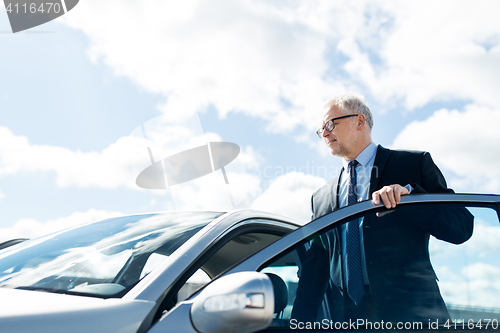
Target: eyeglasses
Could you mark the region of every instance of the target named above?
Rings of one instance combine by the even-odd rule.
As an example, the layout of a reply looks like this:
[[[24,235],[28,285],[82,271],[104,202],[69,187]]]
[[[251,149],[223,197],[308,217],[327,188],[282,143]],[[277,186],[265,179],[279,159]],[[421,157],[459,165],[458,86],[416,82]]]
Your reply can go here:
[[[345,118],[356,116],[360,115],[358,114],[350,114],[352,115],[347,115],[335,118],[333,118],[327,121],[324,126],[316,131],[316,135],[317,134],[319,138],[322,138],[323,131],[326,129],[329,133],[330,132],[335,128],[335,124],[334,121]]]

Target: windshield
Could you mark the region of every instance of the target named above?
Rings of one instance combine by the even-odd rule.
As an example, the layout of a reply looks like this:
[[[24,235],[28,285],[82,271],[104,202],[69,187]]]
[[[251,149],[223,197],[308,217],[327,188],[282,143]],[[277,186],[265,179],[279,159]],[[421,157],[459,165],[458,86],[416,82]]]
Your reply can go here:
[[[168,212],[170,213],[139,215],[113,218],[53,234],[20,244],[0,254],[0,287],[4,287],[64,293],[82,294],[101,297],[120,297],[141,279],[157,266],[194,234],[223,213],[209,212]]]

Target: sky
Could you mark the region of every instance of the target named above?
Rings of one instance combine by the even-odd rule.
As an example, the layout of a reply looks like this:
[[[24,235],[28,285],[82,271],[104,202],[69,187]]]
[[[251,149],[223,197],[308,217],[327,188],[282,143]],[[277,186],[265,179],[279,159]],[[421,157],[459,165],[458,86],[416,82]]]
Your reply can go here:
[[[81,0],[75,8],[53,21],[13,35],[4,6],[0,6],[0,242],[17,236],[30,238],[73,225],[118,215],[178,209],[226,210],[248,208],[272,212],[306,222],[310,217],[310,195],[340,172],[341,160],[330,155],[324,143],[314,134],[321,121],[321,105],[327,99],[350,91],[362,94],[374,115],[373,142],[391,148],[429,151],[454,191],[472,193],[500,193],[500,30],[499,1],[394,1],[227,1],[209,0],[163,1]],[[235,159],[223,168],[187,182],[162,189],[143,189],[135,182],[141,172],[158,161],[203,145],[207,142],[232,142],[241,148]]]

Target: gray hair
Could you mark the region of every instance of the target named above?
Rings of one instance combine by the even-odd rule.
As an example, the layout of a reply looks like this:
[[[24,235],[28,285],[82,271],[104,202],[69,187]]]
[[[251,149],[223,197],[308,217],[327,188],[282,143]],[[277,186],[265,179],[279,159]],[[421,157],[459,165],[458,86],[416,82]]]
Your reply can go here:
[[[329,109],[335,106],[342,110],[345,113],[349,112],[361,114],[365,116],[366,121],[371,129],[373,128],[373,116],[369,108],[366,104],[362,95],[353,93],[349,93],[344,95],[338,96],[325,102],[323,105],[323,110],[327,108]]]

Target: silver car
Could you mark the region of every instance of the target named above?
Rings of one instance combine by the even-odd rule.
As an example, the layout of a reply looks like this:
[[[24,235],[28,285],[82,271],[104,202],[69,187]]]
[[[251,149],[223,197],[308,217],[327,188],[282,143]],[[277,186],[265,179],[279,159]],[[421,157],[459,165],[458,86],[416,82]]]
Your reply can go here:
[[[440,194],[405,196],[397,208],[390,210],[367,201],[346,207],[302,226],[289,219],[256,211],[216,212],[173,212],[125,216],[88,224],[18,244],[0,251],[0,332],[225,332],[286,331],[332,329],[377,331],[381,329],[404,330],[499,330],[500,312],[500,286],[497,281],[500,273],[498,238],[500,234],[499,214],[500,196],[488,195]],[[317,308],[314,320],[304,322],[297,319],[296,290],[305,280],[304,268],[313,241],[324,238],[353,218],[370,219],[381,225],[406,217],[432,219],[443,219],[443,211],[453,214],[464,211],[474,219],[474,235],[460,246],[431,238],[429,245],[432,266],[439,280],[439,289],[449,314],[449,320],[423,320],[428,314],[423,303],[409,309],[415,318],[406,322],[371,322],[362,319],[350,324],[337,318],[342,306],[332,301],[336,286],[331,283],[321,293],[320,303],[309,306]],[[316,276],[326,270],[317,266]]]

